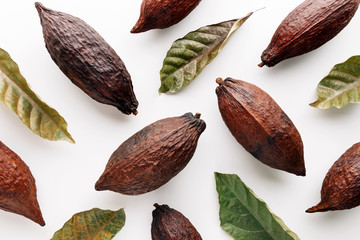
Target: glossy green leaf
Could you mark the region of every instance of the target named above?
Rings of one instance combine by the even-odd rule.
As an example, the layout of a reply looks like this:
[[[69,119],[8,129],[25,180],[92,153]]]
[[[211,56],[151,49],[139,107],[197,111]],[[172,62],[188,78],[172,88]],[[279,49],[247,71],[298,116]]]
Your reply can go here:
[[[203,27],[189,33],[182,38],[177,40],[172,44],[171,48],[167,53],[166,57],[163,62],[163,66],[160,72],[161,84],[159,91],[159,93],[175,93],[192,82],[209,63],[214,59],[227,43],[232,33],[238,29],[253,13],[249,13],[248,15],[242,18],[223,22],[216,24]]]
[[[353,56],[343,63],[335,65],[330,72],[326,77],[322,79],[317,88],[318,100],[310,104],[311,106],[316,107],[322,109],[333,107],[339,108],[343,107],[349,103],[360,103],[360,56]]]
[[[103,210],[96,208],[88,211],[81,212],[76,214],[68,221],[64,224],[63,228],[57,231],[53,236],[52,240],[72,240],[76,239],[89,240],[108,240],[113,238],[123,227],[125,223],[125,213],[123,209],[117,211]]]
[[[65,140],[74,143],[73,139],[67,131],[67,123],[59,114],[56,110],[50,107],[45,103],[33,92],[24,78],[19,71],[18,65],[12,60],[7,52],[0,48],[0,100],[11,110],[18,115],[25,125],[31,129],[36,134],[48,140]]]
[[[266,203],[257,197],[241,180],[237,175],[227,174],[215,173],[217,191],[219,195],[221,228],[236,240],[297,240],[300,238],[288,228],[278,216],[271,212]]]

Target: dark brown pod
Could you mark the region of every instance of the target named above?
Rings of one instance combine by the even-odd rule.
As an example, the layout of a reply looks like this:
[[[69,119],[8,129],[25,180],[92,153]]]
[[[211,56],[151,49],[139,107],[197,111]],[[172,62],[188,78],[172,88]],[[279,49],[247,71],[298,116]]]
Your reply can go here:
[[[305,176],[305,170],[303,148],[303,144],[299,133],[293,123],[274,100],[265,92],[256,86],[246,82],[229,78],[223,80],[218,77],[217,82],[219,85],[216,90],[218,101],[219,110],[225,123],[232,134],[236,139],[246,150],[263,163],[271,167],[289,172],[298,175]]]
[[[263,52],[261,57],[262,63],[259,64],[260,68],[264,65],[271,67],[284,60],[290,58],[309,52],[321,46],[333,38],[344,28],[345,28],[352,18],[357,10],[360,2],[359,0],[306,0],[292,11],[281,23],[274,34],[269,45]]]
[[[333,165],[329,170],[323,182],[321,192],[321,199],[320,203],[313,207],[305,211],[309,213],[339,210],[350,209],[360,205],[360,143],[355,144],[342,155]]]
[[[191,223],[183,214],[176,210],[171,208],[167,205],[163,205],[153,204],[157,208],[152,212],[153,220],[151,226],[151,232],[152,240],[202,240],[201,236],[196,229]]]
[[[136,195],[145,193],[156,189],[168,182],[172,178],[178,174],[188,163],[192,157],[195,151],[199,137],[205,129],[206,125],[204,121],[200,119],[200,113],[193,116],[190,112],[181,116],[163,119],[149,125],[136,133],[120,145],[110,158],[104,172],[95,185],[96,190],[109,190],[129,195]]]
[[[46,47],[49,52],[51,57],[65,75],[77,86],[87,94],[98,102],[115,106],[123,113],[128,114],[134,113],[136,116],[138,103],[134,93],[131,78],[123,62],[109,44],[91,27],[82,20],[71,15],[45,8],[41,3],[37,2],[35,5],[40,17]]]
[[[138,33],[147,31],[153,29],[162,29],[167,28],[179,22],[183,19],[199,4],[201,0],[143,0],[141,7],[140,16],[137,22],[133,28],[132,27],[131,33]]]
[[[0,140],[0,208],[6,211],[22,215],[43,226],[45,225],[36,195],[36,191],[35,180],[30,171],[27,165],[23,162],[21,158],[4,144]]]

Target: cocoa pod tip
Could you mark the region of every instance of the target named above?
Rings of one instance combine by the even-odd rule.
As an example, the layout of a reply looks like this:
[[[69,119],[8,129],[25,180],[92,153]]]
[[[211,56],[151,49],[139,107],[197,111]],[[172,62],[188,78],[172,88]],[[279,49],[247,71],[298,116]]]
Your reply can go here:
[[[151,30],[145,27],[145,23],[144,18],[142,18],[140,17],[139,19],[131,30],[130,33],[139,33],[144,32],[148,30]]]
[[[327,205],[321,202],[320,203],[310,208],[305,211],[307,213],[323,212],[330,210]]]

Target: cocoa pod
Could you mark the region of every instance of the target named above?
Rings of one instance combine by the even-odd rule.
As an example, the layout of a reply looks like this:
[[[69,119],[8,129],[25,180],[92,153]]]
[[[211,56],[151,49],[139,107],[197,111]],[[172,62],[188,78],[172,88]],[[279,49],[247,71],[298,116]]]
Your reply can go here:
[[[179,22],[183,19],[199,4],[201,0],[143,0],[141,7],[140,16],[137,22],[133,28],[132,27],[131,33],[138,33],[147,31],[153,29],[162,29],[167,28]]]
[[[264,65],[271,67],[284,60],[290,58],[306,53],[318,48],[336,36],[342,29],[346,27],[354,15],[358,8],[360,0],[307,0],[298,6],[284,19],[275,32],[270,43],[261,56],[262,63],[259,64],[260,68]]]
[[[332,166],[327,173],[322,185],[321,194],[321,199],[320,203],[313,207],[312,207],[305,211],[309,213],[349,209],[353,208],[360,205],[360,143],[356,143],[341,156]]]
[[[145,193],[156,189],[163,185],[180,172],[188,163],[192,157],[195,151],[199,137],[206,127],[205,121],[200,120],[200,113],[193,116],[190,112],[181,116],[163,119],[149,125],[136,133],[120,145],[110,158],[104,172],[95,185],[95,190],[109,190],[129,195],[136,195]]]
[[[35,5],[40,17],[46,47],[51,57],[65,75],[77,86],[92,98],[98,102],[114,106],[125,114],[136,114],[138,104],[133,89],[131,78],[123,62],[112,48],[95,30],[82,20],[71,15],[46,8],[40,3],[36,1]]]
[[[196,229],[191,223],[183,214],[176,210],[171,208],[167,205],[162,205],[154,204],[156,209],[152,212],[153,220],[151,226],[151,232],[152,240],[202,240],[201,236]]]
[[[234,137],[246,150],[263,163],[271,167],[289,172],[298,175],[305,176],[305,170],[303,148],[301,137],[295,126],[289,118],[272,98],[265,92],[256,86],[246,82],[229,78],[223,80],[219,77],[216,82],[220,85],[216,88],[216,92],[218,99],[218,104],[221,115],[226,125]]]
[[[0,140],[0,209],[14,213],[19,214],[28,218],[42,226],[45,225],[36,195],[36,189],[35,180],[31,173],[29,168],[21,158],[4,144]]]

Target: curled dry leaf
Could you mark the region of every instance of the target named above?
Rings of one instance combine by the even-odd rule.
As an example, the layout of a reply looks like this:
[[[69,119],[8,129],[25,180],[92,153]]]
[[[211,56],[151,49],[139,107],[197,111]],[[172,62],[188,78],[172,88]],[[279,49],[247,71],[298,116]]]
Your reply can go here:
[[[216,185],[216,189],[219,196],[220,212],[219,212],[222,229],[236,240],[300,240],[298,236],[288,228],[282,220],[270,210],[266,203],[262,199],[258,198],[252,190],[242,182],[238,176],[233,174],[229,174],[215,173]]]
[[[289,172],[298,175],[305,176],[305,171],[303,145],[300,135],[293,123],[274,100],[265,92],[256,86],[246,82],[229,78],[223,80],[218,77],[217,82],[219,85],[216,90],[218,101],[219,110],[225,123],[232,134],[235,138],[246,150],[263,163],[271,167]]]
[[[51,240],[71,240],[75,239],[94,240],[110,240],[122,229],[125,224],[125,213],[123,209],[117,211],[105,210],[95,208],[93,209],[75,214],[71,219],[66,222],[62,228],[55,233]]]
[[[161,93],[175,93],[191,83],[200,73],[219,53],[225,46],[234,32],[253,14],[251,13],[242,18],[223,22],[216,24],[202,27],[195,31],[189,33],[182,38],[175,41],[168,52],[163,62],[163,66],[160,72],[161,84],[159,91]]]
[[[265,65],[269,67],[273,66],[282,61],[311,51],[321,46],[336,36],[342,29],[346,27],[354,15],[358,8],[360,0],[307,0],[298,6],[284,19],[275,32],[269,45],[262,54],[261,58],[262,62],[259,66]]]
[[[104,172],[95,185],[96,190],[109,190],[129,195],[137,195],[152,191],[162,186],[179,173],[188,163],[195,152],[198,140],[201,134],[205,129],[206,125],[204,121],[200,119],[200,114],[193,115],[189,112],[181,116],[163,119],[149,125],[136,133],[120,145],[110,158]]]
[[[151,232],[152,240],[202,240],[201,236],[196,229],[189,220],[183,214],[176,210],[171,208],[167,205],[162,205],[154,204],[156,209],[152,212],[153,220],[151,226]]]
[[[77,86],[92,98],[101,103],[112,105],[125,114],[137,114],[137,108],[138,104],[133,89],[131,78],[123,62],[112,48],[95,30],[82,20],[71,15],[46,8],[40,3],[36,2],[35,5],[40,17],[46,47],[51,57],[65,75]]]
[[[33,92],[23,76],[20,73],[18,65],[13,61],[8,53],[4,50],[0,48],[0,100],[11,110],[16,113],[25,125],[36,134],[45,139],[52,140],[64,140],[74,144],[72,136],[67,132],[67,123],[59,114],[56,110],[50,107],[44,102]]]
[[[134,27],[132,28],[131,33],[138,33],[147,31],[153,29],[162,29],[167,28],[179,22],[183,19],[199,4],[201,0],[143,0],[141,7],[140,17]]]
[[[0,208],[6,211],[22,215],[43,226],[45,225],[37,199],[35,180],[31,173],[29,168],[21,158],[4,144],[0,140]]]
[[[333,107],[339,108],[343,107],[349,103],[360,103],[360,56],[353,56],[343,63],[335,65],[327,76],[320,81],[317,88],[318,99],[314,103],[310,104],[311,106],[322,109]]]
[[[349,209],[353,208],[360,205],[360,143],[355,144],[342,155],[333,165],[329,170],[323,182],[321,192],[321,199],[320,203],[313,207],[312,207],[305,211],[309,213]]]

